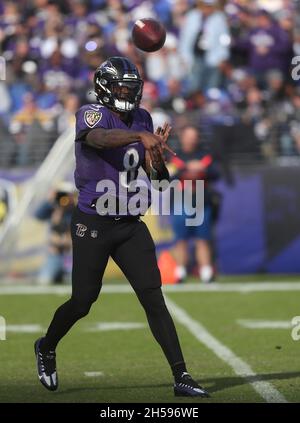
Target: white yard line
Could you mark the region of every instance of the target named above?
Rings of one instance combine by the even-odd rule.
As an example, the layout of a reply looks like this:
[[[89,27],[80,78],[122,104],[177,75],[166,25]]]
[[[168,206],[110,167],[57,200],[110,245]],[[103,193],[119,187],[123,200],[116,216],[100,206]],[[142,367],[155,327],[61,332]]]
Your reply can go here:
[[[40,325],[38,324],[18,324],[12,325],[10,324],[5,327],[7,332],[22,333],[40,333],[44,331],[46,330]]]
[[[100,323],[95,323],[90,325],[87,331],[92,332],[105,331],[126,330],[143,329],[148,326],[144,323],[130,322],[98,322]]]
[[[222,360],[232,368],[236,374],[244,378],[265,401],[271,403],[284,403],[288,401],[283,396],[271,383],[264,381],[257,381],[253,380],[258,376],[246,362],[239,357],[231,350],[223,344],[209,332],[207,330],[202,324],[190,317],[188,313],[168,298],[166,298],[168,308],[176,320],[184,326],[191,333],[195,336],[195,338],[203,344]]]
[[[271,282],[250,282],[228,283],[219,283],[205,284],[189,283],[177,285],[167,285],[163,286],[164,292],[212,292],[239,292],[241,293],[279,291],[300,291],[300,282]],[[63,295],[69,294],[72,288],[68,285],[58,286],[19,285],[0,285],[0,295],[42,295],[46,294]],[[133,293],[132,287],[128,284],[104,284],[101,292],[111,294]]]
[[[292,329],[293,326],[291,320],[285,321],[266,320],[250,319],[238,319],[237,322],[240,326],[250,329]]]
[[[100,377],[104,376],[104,373],[101,371],[88,371],[84,372],[84,375],[87,377]]]
[[[112,331],[121,330],[126,330],[124,331],[139,329],[143,329],[147,327],[147,323],[133,322],[97,322],[89,325],[87,328],[83,329],[84,332]],[[39,324],[8,324],[6,325],[0,326],[0,329],[6,330],[7,332],[22,333],[41,333],[47,330]]]
[[[266,381],[254,381],[257,375],[250,366],[216,338],[200,323],[188,315],[186,311],[181,308],[167,297],[166,299],[169,309],[177,321],[186,327],[194,336],[217,356],[231,367],[236,374],[246,379],[254,389],[265,401],[274,403],[281,402],[287,402],[283,395],[270,383]],[[245,293],[249,292],[288,291],[300,291],[300,282],[271,282],[217,283],[208,285],[187,283],[180,285],[167,285],[163,287],[165,292],[238,292]],[[0,295],[42,295],[46,294],[63,295],[70,293],[71,286],[39,286],[29,285],[23,286],[17,285],[2,285],[0,288]],[[21,332],[25,333],[42,332],[43,328],[39,325],[33,324],[28,325],[7,325],[6,330],[12,332]],[[133,293],[132,289],[129,285],[118,284],[114,285],[104,285],[102,292],[119,294],[124,293]],[[120,325],[120,322],[103,322],[99,325],[95,325],[93,330],[117,330],[115,325]],[[287,322],[273,322],[281,325],[287,328]],[[134,323],[135,327],[130,329],[141,327],[141,323]],[[84,372],[87,373],[102,373],[100,372]],[[288,322],[290,328],[292,323]],[[110,329],[106,325],[111,325]]]

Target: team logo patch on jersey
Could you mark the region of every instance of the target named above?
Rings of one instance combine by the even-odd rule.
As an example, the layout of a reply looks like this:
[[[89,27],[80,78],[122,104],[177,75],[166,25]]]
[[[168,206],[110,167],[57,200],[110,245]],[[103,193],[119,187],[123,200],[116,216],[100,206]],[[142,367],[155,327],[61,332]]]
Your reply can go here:
[[[87,232],[87,227],[85,225],[78,223],[80,224],[76,224],[77,227],[76,234],[78,237],[84,237],[86,230]]]
[[[92,128],[100,121],[102,117],[102,113],[99,112],[94,110],[87,110],[89,111],[85,111],[84,118],[85,123],[91,128]]]
[[[92,238],[97,238],[98,236],[98,231],[96,230],[92,230],[90,234]]]

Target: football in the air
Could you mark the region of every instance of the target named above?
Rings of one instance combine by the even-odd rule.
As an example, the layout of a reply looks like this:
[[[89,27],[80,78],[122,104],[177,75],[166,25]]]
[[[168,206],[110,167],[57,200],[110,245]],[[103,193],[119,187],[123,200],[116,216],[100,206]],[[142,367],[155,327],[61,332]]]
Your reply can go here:
[[[137,20],[134,25],[132,31],[132,38],[133,42],[137,48],[146,52],[154,52],[160,49],[164,45],[166,38],[166,31],[163,25],[158,21],[152,18],[146,18]]]

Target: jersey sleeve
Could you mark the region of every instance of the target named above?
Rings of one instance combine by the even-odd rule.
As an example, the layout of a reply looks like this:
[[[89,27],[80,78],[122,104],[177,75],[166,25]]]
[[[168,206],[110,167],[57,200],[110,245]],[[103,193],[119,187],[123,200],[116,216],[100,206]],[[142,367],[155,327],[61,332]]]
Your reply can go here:
[[[90,130],[97,128],[110,129],[110,121],[108,112],[106,108],[96,105],[85,105],[78,110],[76,114],[76,131],[75,142],[83,141]]]

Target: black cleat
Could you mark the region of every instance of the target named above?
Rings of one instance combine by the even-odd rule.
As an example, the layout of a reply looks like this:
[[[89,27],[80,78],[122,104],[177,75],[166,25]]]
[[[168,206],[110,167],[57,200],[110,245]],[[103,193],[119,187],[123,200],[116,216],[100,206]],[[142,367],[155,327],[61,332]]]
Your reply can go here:
[[[177,380],[175,380],[174,388],[174,392],[175,396],[194,397],[203,397],[208,398],[209,396],[208,392],[195,381],[192,378],[187,372],[183,372],[185,373],[182,373],[181,378]]]
[[[43,338],[39,338],[34,345],[34,349],[36,357],[38,376],[40,381],[44,387],[51,391],[55,391],[58,387],[58,381],[56,369],[56,355],[54,351],[50,351],[45,353],[40,352],[40,343]]]

